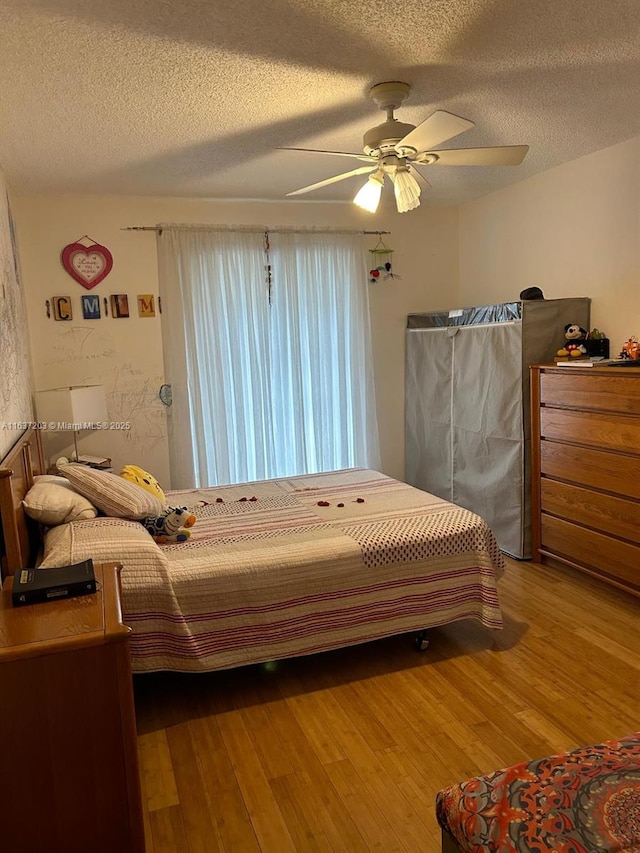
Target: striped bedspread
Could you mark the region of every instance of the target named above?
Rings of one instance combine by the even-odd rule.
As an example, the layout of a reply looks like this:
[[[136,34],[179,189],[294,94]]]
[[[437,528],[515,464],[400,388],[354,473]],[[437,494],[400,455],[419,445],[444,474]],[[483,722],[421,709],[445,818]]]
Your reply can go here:
[[[144,560],[125,555],[122,575],[124,620],[132,629],[131,646],[134,671],[172,670],[189,671],[213,670],[320,651],[472,617],[491,629],[502,626],[496,583],[504,564],[492,533],[479,516],[374,471],[356,469],[344,471],[210,489],[168,493],[169,505],[188,505],[198,518],[188,542],[153,547]],[[75,522],[73,559],[80,559],[95,522]],[[113,528],[106,536],[117,539]]]

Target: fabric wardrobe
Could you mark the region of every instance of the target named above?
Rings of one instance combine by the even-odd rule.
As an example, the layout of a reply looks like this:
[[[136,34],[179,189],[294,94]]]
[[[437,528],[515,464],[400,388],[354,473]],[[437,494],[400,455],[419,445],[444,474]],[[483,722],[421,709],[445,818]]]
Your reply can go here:
[[[565,325],[573,322],[589,330],[590,298],[521,301],[431,313],[409,314],[406,332],[405,415],[406,478],[409,483],[481,515],[493,530],[502,551],[517,558],[530,558],[530,426],[529,365],[552,362],[557,350],[563,345]]]

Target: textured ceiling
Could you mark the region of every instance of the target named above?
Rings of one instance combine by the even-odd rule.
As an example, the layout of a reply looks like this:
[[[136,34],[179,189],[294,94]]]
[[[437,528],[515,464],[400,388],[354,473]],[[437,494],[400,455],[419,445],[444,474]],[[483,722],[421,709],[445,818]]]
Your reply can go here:
[[[356,167],[357,161],[275,150],[281,145],[361,152],[363,132],[385,119],[367,94],[372,84],[399,79],[412,85],[410,97],[397,113],[399,120],[417,124],[438,108],[472,119],[477,125],[441,148],[528,143],[531,151],[520,167],[430,167],[425,171],[433,187],[423,198],[423,203],[455,203],[475,197],[577,157],[640,134],[640,3],[635,0],[410,0],[397,4],[372,0],[235,0],[3,0],[0,16],[0,162],[10,186],[22,192],[61,192],[281,200],[287,192]],[[349,200],[364,180],[358,176],[302,197],[309,200]]]

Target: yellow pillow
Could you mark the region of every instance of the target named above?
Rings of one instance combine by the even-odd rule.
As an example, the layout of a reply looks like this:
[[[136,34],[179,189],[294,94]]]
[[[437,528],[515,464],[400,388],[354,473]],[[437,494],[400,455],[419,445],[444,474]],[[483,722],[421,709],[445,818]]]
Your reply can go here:
[[[120,476],[146,490],[155,496],[161,501],[163,505],[166,505],[166,498],[164,493],[157,480],[150,474],[139,467],[134,465],[126,465],[120,472]]]

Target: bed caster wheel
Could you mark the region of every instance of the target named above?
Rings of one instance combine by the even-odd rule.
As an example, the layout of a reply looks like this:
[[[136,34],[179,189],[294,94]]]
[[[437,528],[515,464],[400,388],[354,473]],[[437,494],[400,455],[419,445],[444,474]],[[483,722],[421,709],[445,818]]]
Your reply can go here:
[[[429,646],[429,640],[426,634],[426,631],[421,631],[415,636],[414,640],[414,644],[415,648],[419,651],[425,651]]]

